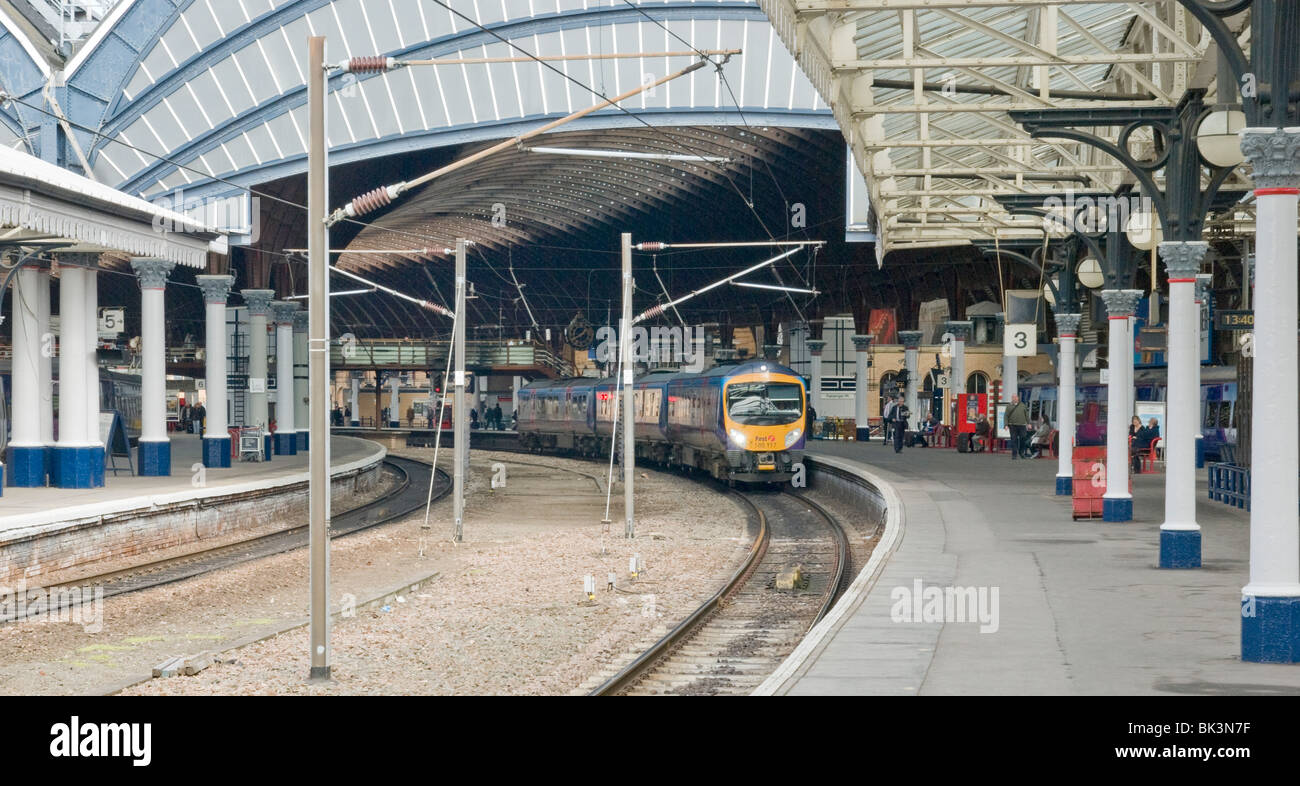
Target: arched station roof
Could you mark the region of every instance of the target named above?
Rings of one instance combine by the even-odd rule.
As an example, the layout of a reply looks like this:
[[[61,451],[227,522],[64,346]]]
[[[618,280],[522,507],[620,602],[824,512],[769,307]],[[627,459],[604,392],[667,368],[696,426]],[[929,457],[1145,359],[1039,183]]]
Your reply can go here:
[[[790,127],[833,128],[828,111],[754,3],[710,0],[631,5],[585,0],[454,0],[447,8],[431,0],[288,0],[247,0],[219,5],[210,0],[123,0],[66,67],[67,110],[73,119],[104,134],[76,133],[98,180],[153,197],[183,188],[188,198],[231,190],[185,167],[248,186],[305,171],[305,82],[302,65],[308,35],[326,35],[332,60],[371,54],[420,58],[518,55],[496,35],[535,55],[685,50],[674,34],[701,46],[711,43],[742,47],[746,54],[724,67],[734,97],[708,68],[629,101],[625,107],[653,125],[741,125],[737,103],[748,124],[776,123]],[[344,74],[333,78],[328,121],[332,163],[339,164],[408,151],[509,137],[537,119],[561,117],[597,101],[593,94],[537,63],[421,67],[359,78]],[[611,96],[643,81],[646,74],[664,75],[691,62],[690,57],[559,63],[562,72]],[[624,127],[640,122],[612,108],[576,122],[565,130]],[[173,163],[128,149],[105,138],[117,138]]]

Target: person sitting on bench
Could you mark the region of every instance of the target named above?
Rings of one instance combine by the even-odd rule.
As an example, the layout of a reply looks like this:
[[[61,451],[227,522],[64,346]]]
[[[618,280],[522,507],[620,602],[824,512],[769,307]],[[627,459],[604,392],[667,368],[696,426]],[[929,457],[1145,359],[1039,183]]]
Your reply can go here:
[[[981,415],[976,425],[975,432],[975,438],[972,442],[972,452],[983,452],[988,448],[991,435],[991,425],[986,415]]]
[[[931,447],[931,441],[934,437],[940,425],[932,412],[922,424],[919,430],[915,432],[909,445],[911,447]]]
[[[1050,422],[1046,416],[1043,416],[1037,429],[1030,440],[1030,452],[1026,457],[1033,458],[1038,458],[1042,456],[1044,449],[1050,449],[1050,438],[1052,430]]]

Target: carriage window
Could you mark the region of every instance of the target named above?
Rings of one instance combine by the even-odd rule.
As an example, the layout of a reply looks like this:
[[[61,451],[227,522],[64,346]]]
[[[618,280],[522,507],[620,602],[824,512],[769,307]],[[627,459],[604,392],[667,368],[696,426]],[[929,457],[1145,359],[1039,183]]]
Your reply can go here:
[[[1219,402],[1206,401],[1204,404],[1203,428],[1215,428],[1218,421],[1218,415],[1217,410],[1219,406]]]
[[[1221,428],[1229,428],[1231,425],[1231,408],[1232,406],[1230,402],[1221,402],[1218,418],[1218,426]]]
[[[783,425],[797,422],[802,416],[802,396],[800,386],[792,383],[766,382],[734,383],[727,386],[726,400],[729,416],[739,423],[754,425]]]

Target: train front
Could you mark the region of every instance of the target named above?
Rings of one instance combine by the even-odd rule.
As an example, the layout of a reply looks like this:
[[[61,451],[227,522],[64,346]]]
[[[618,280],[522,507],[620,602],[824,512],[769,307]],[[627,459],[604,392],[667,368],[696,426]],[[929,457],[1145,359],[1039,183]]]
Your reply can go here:
[[[755,364],[751,368],[725,378],[722,408],[727,447],[726,453],[731,479],[750,482],[783,482],[791,478],[795,466],[801,462],[805,445],[806,399],[803,380],[789,369],[771,364]]]

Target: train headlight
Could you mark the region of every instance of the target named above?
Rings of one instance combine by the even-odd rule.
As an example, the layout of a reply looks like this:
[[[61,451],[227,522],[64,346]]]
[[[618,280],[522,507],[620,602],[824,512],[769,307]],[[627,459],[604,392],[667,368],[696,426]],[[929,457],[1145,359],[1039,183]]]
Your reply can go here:
[[[730,429],[729,434],[732,444],[742,448],[746,446],[746,437],[744,433],[737,429]]]
[[[797,442],[802,435],[802,429],[796,428],[790,431],[786,434],[784,442],[786,448],[789,448]]]

